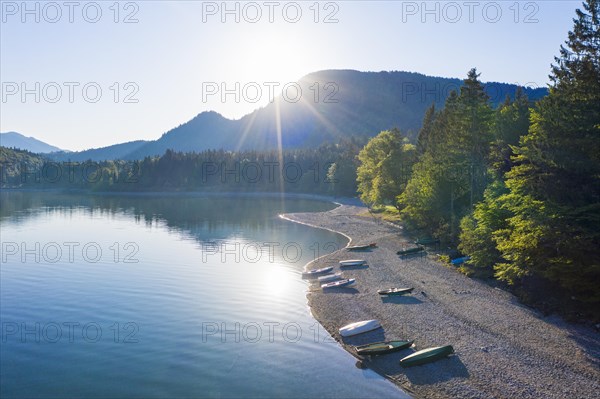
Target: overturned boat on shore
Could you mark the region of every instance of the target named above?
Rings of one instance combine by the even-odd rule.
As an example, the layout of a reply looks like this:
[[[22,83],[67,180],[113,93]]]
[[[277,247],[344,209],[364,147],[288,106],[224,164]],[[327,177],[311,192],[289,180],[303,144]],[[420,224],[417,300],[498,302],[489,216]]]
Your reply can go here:
[[[436,347],[424,349],[407,356],[400,360],[400,365],[403,367],[408,367],[426,364],[443,358],[448,356],[454,352],[454,348],[450,345],[445,345],[447,346]]]
[[[403,349],[408,348],[412,345],[414,341],[404,340],[397,340],[393,341],[389,341],[371,343],[365,345],[355,346],[355,349],[358,355],[369,356],[374,356],[387,354],[402,350]]]
[[[363,333],[377,329],[382,327],[378,320],[366,320],[352,323],[342,327],[339,330],[340,335],[343,337],[347,337]]]
[[[378,294],[384,296],[399,296],[407,294],[409,294],[415,289],[412,287],[408,288],[393,288],[378,290]]]

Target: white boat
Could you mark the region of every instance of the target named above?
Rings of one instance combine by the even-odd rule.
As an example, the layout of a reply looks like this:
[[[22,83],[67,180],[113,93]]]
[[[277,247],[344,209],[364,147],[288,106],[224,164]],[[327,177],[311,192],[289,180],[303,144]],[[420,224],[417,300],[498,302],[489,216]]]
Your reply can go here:
[[[381,327],[379,321],[375,320],[364,320],[366,321],[361,321],[349,324],[339,329],[339,332],[342,337],[347,337],[359,334],[377,329]]]
[[[357,259],[352,259],[350,260],[344,260],[339,262],[339,263],[341,267],[346,266],[358,266],[366,264],[366,262],[365,260]]]
[[[324,283],[339,280],[343,278],[341,272],[338,273],[326,275],[319,277],[318,278],[319,283]]]
[[[331,272],[333,270],[333,266],[329,266],[331,267],[326,267],[318,269],[305,272],[303,274],[304,277],[312,277],[321,274],[323,274]]]
[[[350,279],[344,279],[320,285],[322,289],[335,288],[347,286],[353,284],[356,280],[352,278]]]

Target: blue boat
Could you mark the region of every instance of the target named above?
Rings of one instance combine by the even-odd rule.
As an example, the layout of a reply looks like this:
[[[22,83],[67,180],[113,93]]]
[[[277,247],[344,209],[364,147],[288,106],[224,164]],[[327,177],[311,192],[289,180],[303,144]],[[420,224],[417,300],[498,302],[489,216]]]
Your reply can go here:
[[[458,265],[463,263],[471,259],[471,257],[469,256],[464,256],[466,257],[462,257],[451,260],[451,263],[455,265]]]

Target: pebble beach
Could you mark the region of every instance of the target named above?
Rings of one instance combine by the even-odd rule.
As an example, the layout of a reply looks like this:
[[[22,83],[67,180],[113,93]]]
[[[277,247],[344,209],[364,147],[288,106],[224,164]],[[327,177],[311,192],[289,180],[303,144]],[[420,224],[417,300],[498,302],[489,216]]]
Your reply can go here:
[[[353,252],[343,249],[317,259],[306,266],[306,271],[333,265],[335,272],[343,271],[344,277],[357,279],[351,286],[323,291],[315,281],[310,285],[307,296],[309,306],[314,316],[345,349],[357,357],[354,345],[393,339],[414,339],[414,347],[383,356],[359,358],[364,366],[372,369],[389,379],[416,398],[600,398],[600,334],[588,327],[567,323],[557,316],[544,316],[520,303],[512,294],[461,274],[438,261],[435,246],[427,247],[427,253],[399,256],[396,251],[414,246],[415,237],[408,237],[401,228],[368,215],[367,208],[349,200],[329,212],[288,214],[283,217],[292,221],[338,232],[351,239],[350,246],[376,242],[378,247],[367,251]],[[453,345],[455,355],[429,364],[404,369],[399,364],[399,360],[417,350],[444,345]],[[384,328],[346,338],[341,338],[337,329],[350,323],[370,319],[378,319]],[[392,287],[415,287],[411,295],[395,297],[379,297],[377,290]],[[364,258],[369,266],[339,268],[339,260]],[[320,366],[327,367],[326,358]]]

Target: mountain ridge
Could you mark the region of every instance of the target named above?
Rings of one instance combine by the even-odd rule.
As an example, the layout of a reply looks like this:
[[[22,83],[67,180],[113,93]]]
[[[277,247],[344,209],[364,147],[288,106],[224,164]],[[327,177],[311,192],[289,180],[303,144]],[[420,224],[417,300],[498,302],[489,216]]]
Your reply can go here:
[[[40,153],[45,154],[58,151],[65,151],[55,146],[53,146],[34,137],[29,137],[17,132],[12,131],[8,132],[0,133],[0,145],[9,148],[14,148],[27,151],[34,153]]]
[[[51,155],[54,159],[87,160],[123,159],[132,160],[163,154],[167,149],[186,152],[213,149],[234,150],[267,150],[281,147],[287,149],[312,147],[351,136],[372,137],[384,130],[397,127],[414,140],[426,110],[432,103],[438,108],[442,107],[451,90],[459,90],[463,79],[428,76],[416,72],[394,71],[366,72],[345,69],[312,72],[299,79],[296,83],[302,94],[299,101],[287,101],[281,94],[272,102],[238,119],[229,119],[214,111],[201,112],[186,122],[165,132],[156,140],[146,141],[142,140],[78,152]],[[495,82],[486,82],[486,90],[494,107],[502,103],[507,95],[513,97],[518,85]],[[524,88],[525,92],[533,102],[547,94],[547,88]]]

